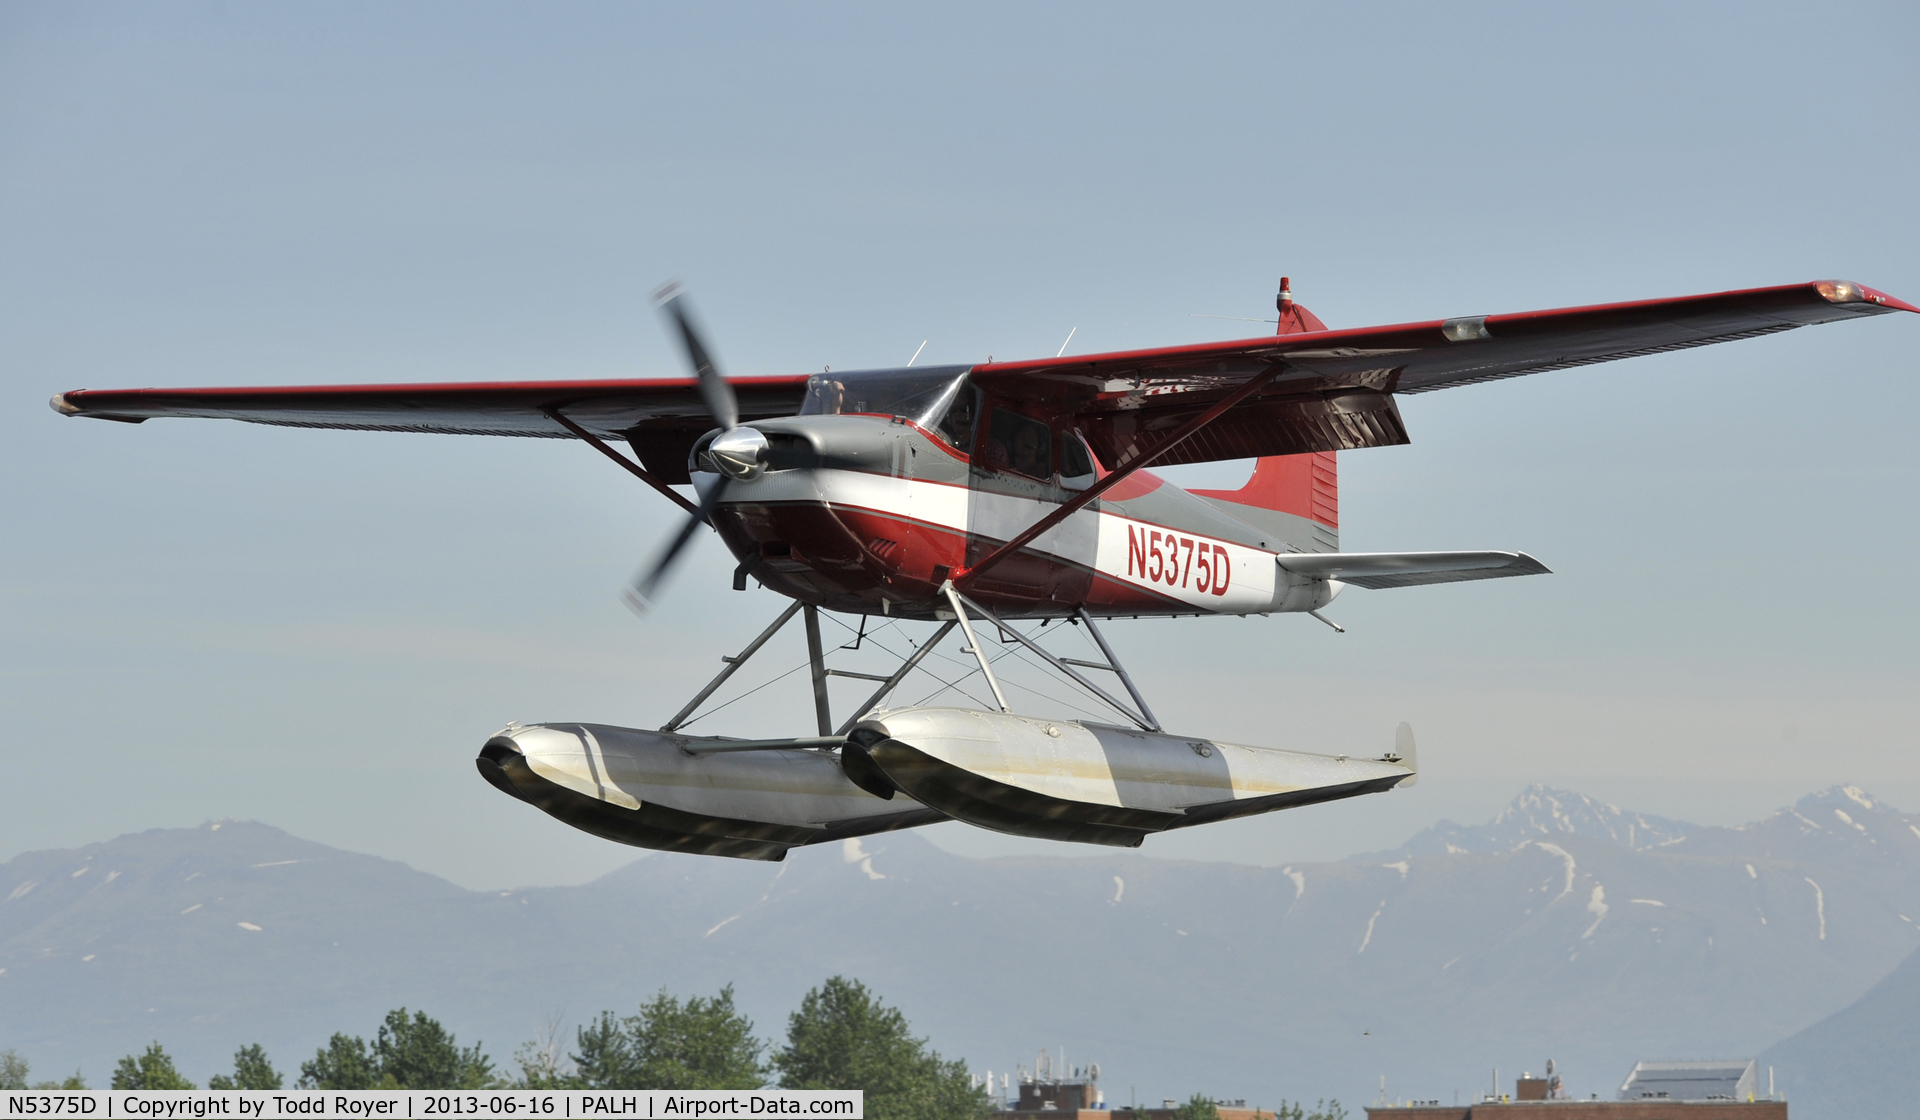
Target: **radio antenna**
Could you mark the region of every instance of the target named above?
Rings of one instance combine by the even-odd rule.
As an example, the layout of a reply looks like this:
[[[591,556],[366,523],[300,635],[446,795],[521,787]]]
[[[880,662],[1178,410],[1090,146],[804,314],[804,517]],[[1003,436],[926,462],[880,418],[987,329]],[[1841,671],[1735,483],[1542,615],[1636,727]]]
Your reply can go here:
[[[928,342],[924,339],[919,348],[917,348],[913,356],[906,365],[910,367],[924,349]]]
[[[1071,331],[1056,354],[1056,358],[1063,356],[1064,352],[1077,330],[1077,326],[1069,330]]]

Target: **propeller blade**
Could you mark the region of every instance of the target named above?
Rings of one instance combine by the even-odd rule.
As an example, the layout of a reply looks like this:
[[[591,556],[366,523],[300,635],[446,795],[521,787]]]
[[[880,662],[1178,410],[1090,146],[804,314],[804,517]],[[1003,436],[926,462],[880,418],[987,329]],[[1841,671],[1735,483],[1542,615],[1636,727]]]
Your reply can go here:
[[[674,281],[655,293],[656,302],[677,328],[689,362],[699,382],[699,390],[705,407],[717,426],[727,431],[738,426],[738,407],[734,392],[718,369],[691,317],[684,290]]]
[[[670,282],[655,293],[656,304],[677,329],[689,363],[697,379],[701,399],[712,421],[726,434],[739,427],[737,395],[720,372],[693,320],[684,290],[678,282]],[[711,523],[711,515],[729,485],[729,477],[723,472],[700,499],[699,505],[655,561],[636,575],[622,594],[623,601],[638,614],[647,614],[665,577],[701,525]],[[744,450],[735,448],[735,457],[747,455],[740,470],[753,469],[756,474],[760,450],[764,450],[765,438],[750,430],[747,434],[759,440],[760,448],[743,444]]]
[[[646,615],[655,601],[658,588],[683,550],[700,527],[709,522],[711,513],[727,488],[729,480],[722,474],[703,496],[696,512],[685,521],[680,530],[651,566],[638,573],[622,593],[622,601],[637,614]]]

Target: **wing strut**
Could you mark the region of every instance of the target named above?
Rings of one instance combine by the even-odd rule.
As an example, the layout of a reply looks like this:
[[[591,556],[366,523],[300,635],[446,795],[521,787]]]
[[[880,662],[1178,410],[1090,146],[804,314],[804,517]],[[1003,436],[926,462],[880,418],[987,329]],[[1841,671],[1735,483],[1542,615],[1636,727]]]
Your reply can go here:
[[[559,408],[550,407],[541,409],[549,417],[622,467],[695,516],[699,517],[699,509],[689,500],[672,489],[657,477],[615,450],[599,438],[567,417]]]
[[[1151,464],[1244,400],[1258,392],[1270,380],[1286,369],[1285,363],[1275,362],[1180,428],[1149,451],[1131,458],[1100,480],[1040,519],[977,563],[958,572],[951,581],[956,588],[966,587],[986,570],[1002,561],[1098,498],[1103,493],[1138,470]]]

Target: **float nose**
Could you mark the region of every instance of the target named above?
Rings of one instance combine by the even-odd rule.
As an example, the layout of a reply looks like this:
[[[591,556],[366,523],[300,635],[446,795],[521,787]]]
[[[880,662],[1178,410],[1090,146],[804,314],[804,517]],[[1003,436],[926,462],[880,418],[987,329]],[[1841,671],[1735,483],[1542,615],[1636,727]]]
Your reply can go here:
[[[495,736],[485,744],[476,759],[476,767],[487,782],[503,792],[523,801],[527,799],[514,782],[508,768],[514,766],[525,767],[524,754],[512,740],[503,736]]]

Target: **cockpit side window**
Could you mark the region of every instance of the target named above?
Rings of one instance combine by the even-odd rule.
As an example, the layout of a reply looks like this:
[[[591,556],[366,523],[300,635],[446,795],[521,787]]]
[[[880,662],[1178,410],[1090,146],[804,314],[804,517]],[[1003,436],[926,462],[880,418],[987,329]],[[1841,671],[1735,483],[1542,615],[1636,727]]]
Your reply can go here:
[[[971,384],[962,383],[954,395],[951,403],[935,429],[950,445],[963,451],[970,451],[973,439],[977,394]]]
[[[1040,480],[1050,480],[1052,473],[1051,429],[1045,423],[1002,409],[993,409],[989,426],[988,453],[989,465],[996,469],[1008,470]]]

